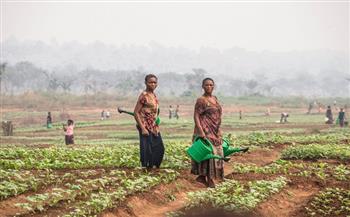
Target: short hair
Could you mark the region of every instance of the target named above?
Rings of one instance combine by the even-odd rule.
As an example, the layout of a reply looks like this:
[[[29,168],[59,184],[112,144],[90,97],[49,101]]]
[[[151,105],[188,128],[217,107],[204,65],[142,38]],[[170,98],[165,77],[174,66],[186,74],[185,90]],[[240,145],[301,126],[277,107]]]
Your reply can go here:
[[[158,80],[157,76],[153,74],[149,74],[145,76],[145,82],[146,82],[151,78],[156,78]]]
[[[213,82],[213,84],[215,84],[214,80],[212,78],[206,77],[208,78],[204,78],[202,82],[202,87],[204,85],[205,81],[209,80]]]

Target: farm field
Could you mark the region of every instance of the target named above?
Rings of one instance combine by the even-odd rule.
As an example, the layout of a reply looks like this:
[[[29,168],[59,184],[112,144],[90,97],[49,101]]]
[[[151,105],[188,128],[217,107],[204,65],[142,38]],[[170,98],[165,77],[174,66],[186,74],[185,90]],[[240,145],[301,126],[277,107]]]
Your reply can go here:
[[[310,217],[314,216],[343,217],[350,217],[350,128],[341,128],[324,124],[324,113],[308,115],[297,109],[292,110],[288,123],[282,124],[276,122],[280,117],[279,110],[266,117],[258,110],[248,110],[240,121],[234,109],[226,109],[222,122],[222,129],[226,137],[230,139],[233,145],[250,148],[247,153],[240,153],[232,156],[230,161],[225,163],[225,180],[212,189],[194,181],[196,177],[190,174],[190,160],[185,151],[190,145],[193,131],[192,111],[185,106],[179,120],[167,119],[166,112],[162,113],[161,131],[163,138],[166,152],[160,169],[148,170],[140,168],[138,138],[134,120],[129,116],[112,113],[111,120],[99,120],[98,110],[71,110],[70,114],[76,123],[74,134],[76,144],[68,146],[64,144],[62,121],[55,121],[52,130],[37,122],[45,123],[46,112],[29,112],[4,110],[4,117],[15,120],[14,135],[9,137],[1,136],[0,151],[0,216],[101,216],[105,217],[210,216],[251,216],[272,217],[291,216]],[[25,124],[29,116],[33,122],[30,126]]]

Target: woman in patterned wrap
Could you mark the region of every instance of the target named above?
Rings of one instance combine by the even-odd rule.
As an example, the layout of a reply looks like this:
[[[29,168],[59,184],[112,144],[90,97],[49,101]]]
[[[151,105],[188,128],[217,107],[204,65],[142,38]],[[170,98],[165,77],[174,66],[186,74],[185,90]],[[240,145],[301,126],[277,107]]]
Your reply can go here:
[[[139,97],[136,105],[134,111],[134,116],[137,123],[137,128],[139,132],[140,144],[140,159],[142,167],[152,168],[154,167],[159,168],[161,164],[163,158],[164,152],[164,147],[161,135],[159,130],[159,126],[155,124],[156,117],[157,119],[159,105],[158,100],[154,92],[157,86],[157,78],[154,74],[150,74],[145,77],[146,90],[141,93]]]
[[[195,125],[193,138],[197,136],[204,138],[209,139],[213,145],[213,154],[218,155],[223,157],[222,136],[220,127],[221,123],[222,109],[218,101],[216,96],[212,95],[214,88],[214,83],[213,79],[209,78],[205,78],[202,82],[202,87],[204,91],[203,95],[197,99],[195,106],[194,117]],[[196,179],[197,181],[205,184],[209,187],[215,187],[214,179],[218,179],[222,180],[224,175],[223,160],[211,159],[197,163],[192,160],[192,166],[191,173],[199,176]]]

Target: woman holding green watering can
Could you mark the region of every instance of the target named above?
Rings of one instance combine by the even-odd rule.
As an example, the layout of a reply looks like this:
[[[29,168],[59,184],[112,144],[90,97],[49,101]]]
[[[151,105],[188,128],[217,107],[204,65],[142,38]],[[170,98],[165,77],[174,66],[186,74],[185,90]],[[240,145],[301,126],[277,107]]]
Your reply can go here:
[[[221,123],[222,109],[216,97],[217,96],[212,95],[214,88],[214,83],[213,79],[209,78],[205,78],[202,82],[202,87],[204,91],[203,95],[197,99],[195,106],[194,117],[195,124],[194,133],[194,137],[200,137],[204,139],[208,139],[213,145],[213,154],[219,156],[224,157],[222,143],[222,133],[220,127]],[[199,182],[206,184],[210,187],[215,187],[214,179],[223,179],[224,175],[223,160],[219,159],[209,159],[198,163],[192,160],[192,166],[191,173],[199,176],[195,179]]]
[[[159,168],[163,158],[164,152],[164,147],[161,135],[159,129],[159,127],[156,123],[156,121],[158,114],[159,103],[154,91],[156,89],[158,80],[156,76],[152,74],[148,74],[145,79],[146,90],[141,93],[139,97],[136,105],[134,111],[134,117],[137,123],[137,128],[139,132],[140,142],[140,159],[142,167],[152,168],[154,167]]]

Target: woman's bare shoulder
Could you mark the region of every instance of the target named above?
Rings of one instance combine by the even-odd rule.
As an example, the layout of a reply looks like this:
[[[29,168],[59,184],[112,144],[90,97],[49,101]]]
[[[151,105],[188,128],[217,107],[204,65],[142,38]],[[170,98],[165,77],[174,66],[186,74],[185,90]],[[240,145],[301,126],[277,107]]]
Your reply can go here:
[[[204,96],[199,96],[201,97],[197,98],[196,102],[205,102],[206,100]]]

